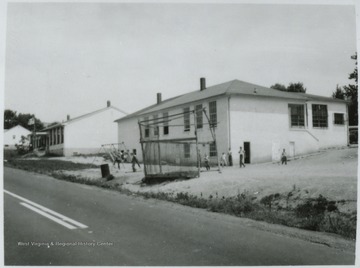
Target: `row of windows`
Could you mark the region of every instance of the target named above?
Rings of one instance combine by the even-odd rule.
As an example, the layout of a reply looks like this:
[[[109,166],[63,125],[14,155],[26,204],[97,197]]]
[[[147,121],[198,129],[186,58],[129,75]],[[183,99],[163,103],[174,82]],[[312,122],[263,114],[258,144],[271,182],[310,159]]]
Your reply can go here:
[[[312,104],[312,117],[313,127],[324,128],[328,127],[328,116],[327,105],[316,104]],[[291,127],[305,127],[305,106],[301,104],[289,104],[290,116],[290,123]],[[344,120],[344,113],[334,113],[334,125],[343,125],[345,121]]]
[[[313,127],[322,128],[328,127],[328,116],[327,105],[317,104],[312,104],[312,117]],[[291,127],[305,127],[305,119],[308,117],[305,117],[306,110],[305,109],[305,105],[301,104],[289,104],[290,116],[290,123]],[[213,102],[209,102],[209,115],[210,127],[217,127],[217,108],[216,101],[211,101]],[[196,125],[197,129],[203,128],[203,116],[204,116],[202,103],[195,106],[196,121]],[[190,107],[183,108],[183,119],[184,131],[186,132],[190,131],[191,127],[190,114]],[[163,135],[169,135],[169,125],[168,121],[169,116],[168,112],[162,113]],[[334,125],[344,125],[344,114],[340,113],[334,113]],[[159,135],[159,126],[157,125],[158,121],[158,115],[154,115],[152,123],[154,131],[154,135],[157,136]],[[145,128],[145,137],[150,137],[150,127],[148,124]],[[149,120],[149,116],[144,118],[145,121]]]
[[[217,156],[216,143],[211,143],[210,146],[209,153],[210,157],[215,157]],[[190,144],[184,144],[184,158],[190,158]]]
[[[51,145],[62,144],[64,143],[64,129],[62,128],[56,128],[58,129],[54,129],[50,130],[49,140],[49,144]]]
[[[163,135],[169,135],[169,125],[168,121],[169,117],[168,111],[162,114],[161,122],[159,122],[159,115],[153,115],[153,120],[150,121],[152,126],[151,128],[148,122],[144,129],[144,135],[146,138],[150,136],[150,128],[154,129],[154,136],[159,136],[159,128],[158,124],[163,123]],[[211,101],[213,102],[209,102],[209,115],[210,127],[217,127],[217,110],[216,101]],[[195,106],[196,121],[196,125],[197,129],[202,129],[204,124],[203,119],[204,114],[203,110],[203,106],[204,105],[200,104]],[[191,117],[190,107],[183,108],[183,119],[184,131],[187,132],[191,130],[190,115]],[[144,121],[148,121],[150,117],[144,117]]]

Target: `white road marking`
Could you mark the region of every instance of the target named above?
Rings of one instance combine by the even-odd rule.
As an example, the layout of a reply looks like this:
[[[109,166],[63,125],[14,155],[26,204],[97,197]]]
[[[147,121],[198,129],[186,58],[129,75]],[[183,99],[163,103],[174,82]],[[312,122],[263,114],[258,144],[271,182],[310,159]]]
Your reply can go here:
[[[28,204],[32,205],[32,208],[36,207],[37,208],[41,210],[42,212],[46,212],[53,215],[52,217],[55,216],[61,220],[72,224],[80,228],[84,229],[89,227],[79,222],[65,216],[52,210],[45,207],[41,205],[31,201],[25,198],[15,194],[11,192],[4,189],[4,192],[10,195],[27,203]]]
[[[69,229],[77,229],[76,227],[67,223],[66,222],[59,219],[43,211],[28,204],[23,202],[20,202],[20,204],[39,214],[52,220],[59,224],[60,224],[68,228]]]

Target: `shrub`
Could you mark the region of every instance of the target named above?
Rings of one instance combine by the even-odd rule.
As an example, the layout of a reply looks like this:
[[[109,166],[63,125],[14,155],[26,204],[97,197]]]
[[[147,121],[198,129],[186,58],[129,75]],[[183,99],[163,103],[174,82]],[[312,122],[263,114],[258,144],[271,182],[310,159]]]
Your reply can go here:
[[[348,215],[337,213],[331,212],[333,213],[327,213],[325,217],[324,218],[323,223],[320,229],[322,231],[340,234],[341,235],[350,238],[355,239],[356,237],[356,223],[357,219],[356,215]]]
[[[331,212],[338,211],[334,201],[329,201],[320,194],[319,197],[315,199],[309,199],[304,203],[299,205],[295,208],[295,212],[298,217],[301,218],[301,227],[306,229],[318,231],[323,224],[324,226],[324,218],[326,212]]]

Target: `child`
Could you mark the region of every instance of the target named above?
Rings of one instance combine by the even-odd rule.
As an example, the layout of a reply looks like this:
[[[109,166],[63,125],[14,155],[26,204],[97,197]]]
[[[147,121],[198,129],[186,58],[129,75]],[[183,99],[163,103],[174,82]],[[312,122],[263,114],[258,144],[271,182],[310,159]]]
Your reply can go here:
[[[287,165],[287,159],[285,150],[284,148],[281,156],[281,157],[282,164],[286,163],[284,164]]]
[[[226,157],[225,153],[222,153],[221,159],[220,162],[221,167],[222,166],[226,166],[227,164]]]
[[[132,153],[131,152],[132,158],[131,163],[132,161],[132,166],[133,172],[136,172],[135,165],[136,163],[139,167],[140,168],[141,168],[136,156],[136,154]]]
[[[209,155],[208,157],[205,153],[204,161],[205,165],[207,171],[210,170],[209,159]]]

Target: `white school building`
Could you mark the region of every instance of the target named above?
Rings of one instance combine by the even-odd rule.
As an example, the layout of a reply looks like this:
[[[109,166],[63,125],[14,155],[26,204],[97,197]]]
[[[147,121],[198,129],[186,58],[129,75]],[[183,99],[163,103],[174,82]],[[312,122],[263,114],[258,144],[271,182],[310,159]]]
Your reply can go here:
[[[114,120],[126,115],[125,112],[111,105],[109,100],[106,107],[74,118],[67,117],[67,121],[53,125],[41,130],[47,132],[46,139],[46,151],[53,154],[58,155],[71,156],[81,154],[95,154],[99,152],[102,144],[117,143],[117,126],[114,122]]]
[[[210,160],[213,165],[223,153],[228,153],[229,148],[232,152],[234,165],[239,165],[239,146],[245,149],[245,163],[255,163],[275,161],[279,161],[282,150],[285,149],[289,157],[312,153],[324,148],[344,146],[348,145],[348,121],[347,102],[342,100],[302,93],[285,92],[241,81],[235,80],[206,88],[205,79],[201,78],[200,89],[186,94],[162,101],[160,92],[158,95],[156,104],[116,120],[118,127],[118,143],[124,142],[128,148],[137,153],[139,160],[142,159],[138,121],[154,118],[161,118],[187,111],[205,109],[210,120],[215,123],[216,143],[206,147],[199,146],[201,155],[210,155]],[[159,139],[185,138],[193,134],[195,127],[194,116],[187,118],[179,118],[168,123],[163,123],[157,134]],[[198,140],[211,141],[211,134],[207,118],[200,112],[197,117]],[[153,129],[149,129],[145,135],[150,136],[154,135]],[[177,125],[178,127],[171,127],[167,125]]]

